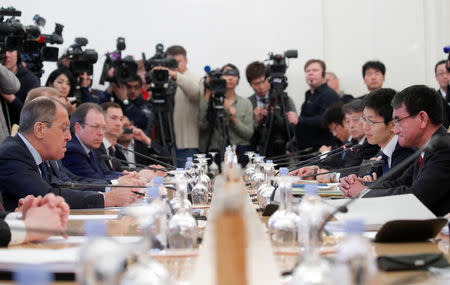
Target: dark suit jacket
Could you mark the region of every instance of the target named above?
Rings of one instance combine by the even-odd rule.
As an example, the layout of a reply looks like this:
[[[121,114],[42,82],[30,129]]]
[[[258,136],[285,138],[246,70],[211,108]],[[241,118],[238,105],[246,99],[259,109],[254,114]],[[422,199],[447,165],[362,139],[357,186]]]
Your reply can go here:
[[[98,159],[100,166],[105,173],[112,172],[120,172],[127,167],[123,167],[123,163],[119,161],[115,160],[111,160],[111,164],[110,164],[108,159],[103,158],[101,157],[105,155],[109,155],[109,154],[105,147],[103,143],[102,143],[99,148],[94,150],[94,151],[99,159]],[[119,157],[118,157],[117,153],[119,152],[117,148],[116,151],[116,155],[113,156],[119,159],[123,159]],[[119,175],[120,177],[120,173],[116,173]]]
[[[448,128],[450,124],[450,107],[449,103],[446,98],[443,97],[442,95],[443,95],[440,89],[437,90],[442,99],[443,109],[443,126],[446,128]],[[447,94],[447,99],[449,96],[449,94]]]
[[[385,182],[368,192],[364,197],[376,197],[392,195],[407,194],[413,194],[437,216],[442,216],[450,212],[450,149],[449,144],[450,140],[446,132],[445,128],[441,127],[434,135],[442,135],[447,144],[434,150],[425,152],[421,167],[419,167],[419,157],[414,162],[401,176],[394,180]]]
[[[11,233],[10,229],[8,225],[4,220],[4,219],[9,212],[4,211],[0,211],[0,247],[4,247],[8,246],[11,239]]]
[[[78,176],[72,173],[66,168],[64,166],[61,161],[50,161],[49,178],[49,182],[52,186],[57,187],[62,183],[67,182],[77,183],[84,184],[100,184],[105,185],[110,184],[109,180],[101,179],[86,178],[84,177]],[[105,191],[104,187],[98,188],[100,187],[88,187],[84,188],[81,188],[77,190],[98,191]]]
[[[396,146],[393,153],[392,152],[391,164],[391,168],[395,167],[397,165],[416,151],[416,149],[414,148],[407,148],[401,147],[399,143],[397,142]],[[372,169],[372,172],[376,172],[377,173],[377,177],[381,177],[383,175],[382,166],[375,168]],[[400,176],[410,165],[406,165],[402,172],[400,170],[398,175],[393,177],[392,179],[394,179]]]
[[[96,165],[92,165],[89,156],[85,151],[76,136],[72,134],[72,139],[68,142],[66,146],[67,150],[63,159],[62,158],[62,162],[66,168],[74,174],[80,176],[88,178],[103,179],[116,179],[121,175],[116,172],[111,171],[104,169],[100,168],[99,160],[94,152],[94,157],[96,160]]]
[[[327,126],[324,126],[322,122],[322,116],[326,109],[334,103],[340,100],[340,99],[336,92],[325,83],[315,89],[315,93],[311,93],[311,90],[308,90],[305,95],[305,100],[301,107],[301,111],[295,133],[297,141],[298,148],[303,149],[309,147],[318,148],[323,145],[329,145],[333,142],[333,137]]]
[[[104,208],[104,202],[103,195],[97,192],[72,190],[56,188],[51,186],[43,180],[34,159],[32,155],[20,137],[17,135],[14,137],[7,137],[0,146],[0,190],[3,196],[4,202],[4,206],[6,210],[14,210],[17,206],[19,199],[31,194],[35,196],[39,195],[43,196],[50,192],[62,196],[71,208]]]

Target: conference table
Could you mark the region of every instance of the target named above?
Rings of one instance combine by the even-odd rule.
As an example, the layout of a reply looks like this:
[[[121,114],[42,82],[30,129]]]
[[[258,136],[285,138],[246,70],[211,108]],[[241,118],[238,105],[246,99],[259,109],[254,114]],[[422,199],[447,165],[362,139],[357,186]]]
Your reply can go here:
[[[165,254],[152,253],[153,258],[159,262],[167,268],[174,279],[181,282],[189,280],[198,256],[199,249],[192,249],[188,250],[168,250]],[[442,236],[440,241],[412,243],[372,243],[376,255],[412,254],[427,253],[444,253],[449,261],[448,238]],[[443,281],[425,271],[383,272],[379,271],[376,280],[375,284],[445,284]],[[139,236],[140,232],[138,224],[135,218],[128,216],[121,216],[119,219],[107,219],[109,236]],[[298,259],[299,255],[298,249],[294,248],[288,249],[279,249],[273,248],[281,279],[287,280],[286,277],[281,277],[281,273],[291,271],[294,267]],[[11,246],[7,249],[51,249],[55,250],[77,246],[79,244],[67,243],[50,244],[44,243],[33,243],[23,245]],[[72,210],[71,215],[75,216],[86,217],[90,215],[113,215],[118,213],[118,209],[93,209],[91,210]],[[75,220],[70,220],[68,224],[68,231],[75,235],[82,235],[84,220],[80,218]],[[328,245],[324,247],[323,254],[332,257],[337,247],[336,243],[340,239],[336,238],[333,240],[328,240]],[[52,284],[76,284],[76,281],[57,281]],[[264,217],[260,215],[261,223],[267,224],[269,217]],[[12,280],[0,280],[0,284],[13,284]],[[204,233],[204,227],[199,231]],[[207,215],[208,209],[204,209]]]

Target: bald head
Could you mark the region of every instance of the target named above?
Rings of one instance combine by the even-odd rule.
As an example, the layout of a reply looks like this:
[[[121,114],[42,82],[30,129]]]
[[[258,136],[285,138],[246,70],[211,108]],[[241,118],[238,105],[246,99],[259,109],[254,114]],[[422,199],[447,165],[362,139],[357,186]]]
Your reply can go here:
[[[26,99],[24,103],[25,104],[34,99],[43,96],[45,96],[57,99],[59,99],[64,96],[57,90],[55,88],[47,87],[36,87],[38,88],[31,89],[28,93]]]

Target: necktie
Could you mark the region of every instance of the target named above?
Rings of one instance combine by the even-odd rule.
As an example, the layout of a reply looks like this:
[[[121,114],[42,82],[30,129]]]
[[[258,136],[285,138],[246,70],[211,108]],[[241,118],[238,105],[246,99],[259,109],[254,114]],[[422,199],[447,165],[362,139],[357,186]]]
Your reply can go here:
[[[99,176],[103,178],[104,177],[103,173],[100,168],[96,160],[96,156],[95,158],[94,153],[92,150],[89,153],[90,163],[93,169],[97,172]]]
[[[41,175],[44,181],[48,183],[49,181],[49,177],[47,168],[44,162],[43,161],[40,165],[39,163],[39,168],[41,172]]]
[[[115,151],[113,147],[114,146],[110,146],[108,149],[108,153],[110,157],[111,156],[114,157],[115,155]]]
[[[381,151],[382,160],[384,161],[383,165],[382,166],[383,175],[388,171],[389,171],[390,167],[389,169],[388,159],[390,158]]]
[[[419,170],[421,167],[423,159],[422,154],[419,158]]]

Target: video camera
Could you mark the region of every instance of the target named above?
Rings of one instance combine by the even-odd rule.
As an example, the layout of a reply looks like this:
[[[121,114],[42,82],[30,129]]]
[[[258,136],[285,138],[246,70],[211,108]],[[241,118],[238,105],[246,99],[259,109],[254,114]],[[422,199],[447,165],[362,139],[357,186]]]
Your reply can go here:
[[[60,24],[56,23],[54,32],[51,34],[41,34],[41,30],[46,24],[46,20],[38,15],[34,16],[35,25],[31,25],[25,26],[21,24],[19,20],[15,18],[21,16],[21,12],[11,7],[0,9],[0,57],[3,62],[6,51],[17,50],[21,55],[22,62],[26,63],[27,68],[40,78],[43,73],[43,61],[58,61],[58,48],[54,47],[48,47],[47,44],[62,44],[63,40],[62,33],[64,26]],[[6,20],[5,17],[11,17]]]
[[[83,50],[82,48],[88,44],[88,39],[81,37],[77,37],[79,38],[75,38],[75,42],[68,48],[64,56],[70,61],[70,65],[69,69],[75,77],[77,77],[85,72],[89,75],[93,75],[93,64],[97,63],[98,57],[98,53],[93,49],[87,49]]]
[[[444,53],[448,53],[449,55],[447,59],[446,66],[447,72],[449,72],[450,74],[450,44],[449,46],[445,46],[443,49]]]
[[[178,63],[176,59],[168,56],[164,51],[164,46],[160,43],[156,45],[156,51],[154,55],[148,60],[146,60],[144,52],[142,55],[143,57],[144,66],[146,71],[146,75],[145,77],[146,81],[149,85],[152,92],[152,97],[155,99],[160,99],[165,96],[175,94],[176,90],[176,86],[172,80],[170,80],[169,74],[167,70],[159,69],[153,70],[155,67],[160,66],[168,68],[178,68]]]
[[[269,82],[273,88],[275,84],[276,85],[283,90],[287,87],[287,79],[285,76],[286,71],[288,66],[286,58],[298,58],[298,50],[288,50],[281,54],[274,54],[270,51],[267,67],[267,74],[269,78]]]
[[[223,106],[223,103],[226,90],[226,80],[225,80],[221,78],[223,74],[219,68],[212,70],[211,70],[210,66],[205,66],[204,70],[207,74],[207,77],[209,77],[209,82],[208,84],[206,79],[205,77],[204,84],[205,88],[211,89],[212,95],[210,99],[211,100],[213,100],[214,106],[214,107],[219,106]]]
[[[102,74],[100,78],[100,84],[104,84],[105,81],[112,82],[119,84],[126,84],[133,76],[137,74],[138,65],[132,56],[127,56],[122,58],[122,51],[126,49],[125,39],[122,37],[118,37],[116,41],[116,51],[106,53],[106,59],[103,66]],[[112,68],[114,68],[114,73],[113,77],[108,76],[108,71]]]

